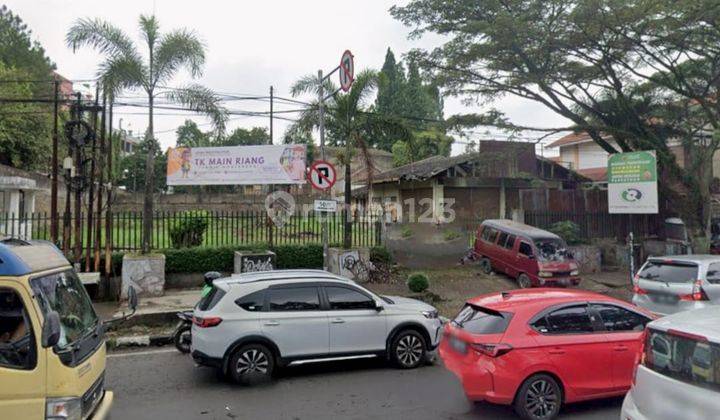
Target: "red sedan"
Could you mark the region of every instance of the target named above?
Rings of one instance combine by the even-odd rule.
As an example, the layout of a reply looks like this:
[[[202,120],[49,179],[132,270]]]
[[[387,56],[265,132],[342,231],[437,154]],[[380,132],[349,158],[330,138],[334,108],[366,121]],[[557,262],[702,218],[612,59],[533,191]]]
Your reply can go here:
[[[562,404],[593,399],[624,395],[629,390],[645,324],[652,320],[651,314],[626,302],[596,293],[580,290],[550,289],[538,288],[483,295],[469,300],[453,321],[446,325],[439,351],[446,367],[459,377],[469,400],[512,405],[521,417],[534,420],[545,420],[556,417]]]

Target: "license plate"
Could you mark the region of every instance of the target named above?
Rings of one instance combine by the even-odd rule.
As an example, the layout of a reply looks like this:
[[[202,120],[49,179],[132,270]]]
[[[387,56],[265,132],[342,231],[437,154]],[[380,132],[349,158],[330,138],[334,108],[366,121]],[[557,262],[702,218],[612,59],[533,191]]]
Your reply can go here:
[[[467,344],[463,341],[459,339],[454,337],[450,337],[449,342],[451,348],[455,351],[462,354],[466,353],[467,349]]]
[[[677,304],[678,300],[679,300],[677,296],[676,295],[662,294],[650,294],[650,297],[653,302],[663,304],[667,304],[671,305],[673,304]]]

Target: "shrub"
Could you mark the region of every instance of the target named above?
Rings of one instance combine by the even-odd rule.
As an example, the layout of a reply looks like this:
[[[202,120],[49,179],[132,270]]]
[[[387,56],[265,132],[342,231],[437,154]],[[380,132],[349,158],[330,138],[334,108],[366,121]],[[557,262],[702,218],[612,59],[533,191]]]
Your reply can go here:
[[[272,248],[272,251],[276,253],[276,264],[278,269],[295,268],[315,269],[323,267],[323,249],[322,245],[316,244],[309,244],[307,245],[279,245]]]
[[[407,281],[407,285],[410,290],[415,293],[421,293],[427,290],[429,286],[429,281],[427,276],[423,273],[414,273],[409,276]]]
[[[450,229],[446,229],[443,234],[444,240],[447,241],[451,241],[460,237],[460,233],[455,230]]]
[[[575,223],[571,221],[560,221],[562,222],[557,222],[550,226],[549,231],[559,236],[565,240],[567,244],[572,245],[579,244],[585,242],[581,236],[579,226]]]
[[[410,227],[406,225],[402,227],[400,232],[403,239],[404,238],[408,238],[412,236],[413,234],[413,233]]]
[[[173,248],[197,247],[202,244],[204,234],[208,226],[207,212],[203,211],[187,211],[180,214],[179,221],[177,219],[169,231],[169,235]]]
[[[393,261],[392,255],[386,247],[381,246],[377,246],[370,249],[370,261],[375,264],[382,263],[387,264],[391,264]]]

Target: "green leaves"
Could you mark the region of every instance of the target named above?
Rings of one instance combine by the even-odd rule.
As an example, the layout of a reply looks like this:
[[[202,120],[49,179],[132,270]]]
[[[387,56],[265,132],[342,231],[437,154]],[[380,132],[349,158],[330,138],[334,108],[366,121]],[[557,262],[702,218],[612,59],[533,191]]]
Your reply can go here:
[[[179,89],[172,89],[164,94],[170,100],[178,103],[199,113],[204,114],[210,118],[218,136],[223,135],[228,117],[227,110],[222,106],[220,98],[210,89],[197,84],[191,84]]]

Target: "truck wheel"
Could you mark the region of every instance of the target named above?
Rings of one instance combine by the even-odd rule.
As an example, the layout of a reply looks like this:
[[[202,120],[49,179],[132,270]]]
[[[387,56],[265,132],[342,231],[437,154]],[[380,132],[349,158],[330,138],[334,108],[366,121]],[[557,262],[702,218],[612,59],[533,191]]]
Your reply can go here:
[[[517,277],[517,282],[519,287],[523,289],[529,288],[532,287],[532,283],[530,279],[526,274],[522,273]]]
[[[230,359],[228,369],[231,378],[237,383],[249,385],[270,381],[275,366],[275,362],[273,354],[268,348],[260,344],[250,344],[242,347],[233,354]]]
[[[480,267],[483,273],[490,275],[493,271],[490,259],[486,257],[482,257],[480,261]]]

